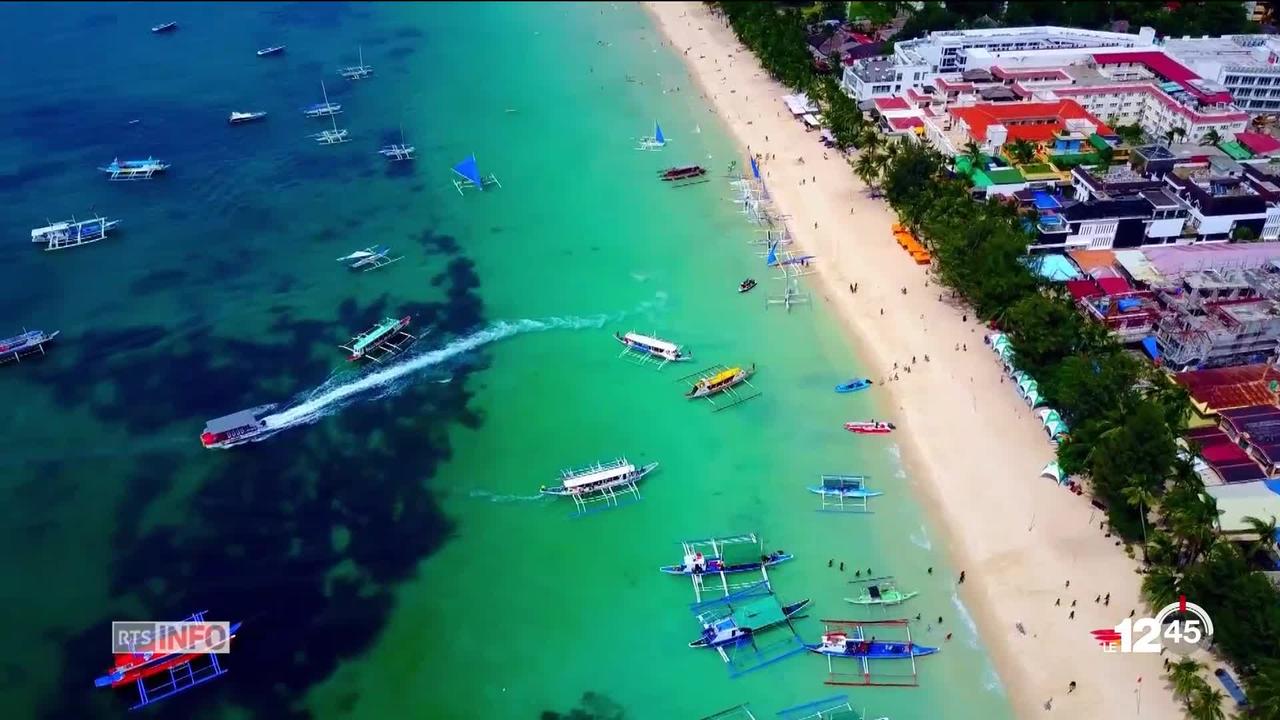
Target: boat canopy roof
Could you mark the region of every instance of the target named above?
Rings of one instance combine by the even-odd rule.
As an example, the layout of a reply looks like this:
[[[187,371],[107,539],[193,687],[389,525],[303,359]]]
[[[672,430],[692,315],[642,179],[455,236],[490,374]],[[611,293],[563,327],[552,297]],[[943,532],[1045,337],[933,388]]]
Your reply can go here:
[[[732,378],[740,372],[741,372],[741,368],[733,367],[725,370],[708,379],[708,384],[713,385],[718,384]]]
[[[380,324],[361,337],[352,347],[357,352],[361,351],[379,342],[390,332],[396,329],[401,321],[394,318],[388,318],[383,320]]]
[[[219,433],[243,427],[258,424],[258,419],[255,414],[257,408],[239,411],[226,416],[211,420],[206,423],[205,432],[214,433]]]
[[[635,471],[635,466],[629,463],[625,463],[578,475],[566,476],[563,481],[563,485],[566,489],[570,489],[608,481],[626,475]]]
[[[628,332],[624,336],[627,340],[645,345],[649,347],[670,352],[675,352],[679,349],[675,344],[656,338],[632,332]]]

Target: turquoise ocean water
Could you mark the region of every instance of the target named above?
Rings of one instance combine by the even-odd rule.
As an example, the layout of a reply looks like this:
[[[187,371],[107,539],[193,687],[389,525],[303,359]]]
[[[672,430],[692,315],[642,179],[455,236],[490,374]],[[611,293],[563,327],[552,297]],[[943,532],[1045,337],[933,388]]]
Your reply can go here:
[[[175,618],[195,610],[246,621],[223,679],[158,707],[158,715],[207,718],[695,718],[743,701],[765,718],[783,707],[830,695],[823,659],[803,655],[733,680],[715,654],[684,647],[697,634],[689,582],[655,571],[680,559],[679,540],[753,531],[798,558],[771,573],[780,598],[814,600],[796,631],[814,642],[823,618],[911,618],[915,640],[944,650],[920,661],[920,688],[848,688],[854,706],[891,718],[1010,717],[1006,699],[955,594],[939,537],[928,529],[889,438],[854,438],[840,422],[884,414],[877,392],[836,396],[833,384],[867,370],[821,304],[789,314],[763,307],[772,282],[722,173],[735,156],[731,142],[638,6],[365,4],[2,5],[9,72],[0,87],[0,209],[11,241],[0,245],[2,327],[62,330],[49,358],[0,371],[9,411],[0,417],[0,543],[0,598],[18,622],[5,624],[0,696],[16,717],[124,717],[128,693],[94,689],[91,682],[110,662],[107,627],[112,619]],[[336,345],[388,314],[410,314],[430,332],[379,386],[323,407],[319,419],[231,451],[204,451],[196,439],[205,419],[264,402],[296,403],[360,380]],[[620,455],[661,464],[632,506],[573,520],[570,502],[536,498],[560,469]],[[714,363],[757,365],[760,397],[723,413],[683,398],[676,377]],[[87,248],[44,254],[25,241],[26,228],[93,209],[125,220],[116,237]],[[885,493],[864,516],[825,515],[805,488],[825,472],[867,473]],[[650,331],[689,345],[697,361],[658,372],[619,361],[612,331]],[[845,604],[855,569],[893,575],[921,597],[886,613]],[[167,177],[146,183],[107,184],[92,168],[120,158],[154,155],[175,165]],[[297,110],[319,99],[322,78],[353,142],[317,147],[305,136],[324,127]],[[460,197],[449,181],[449,167],[471,151],[504,187]],[[405,259],[377,273],[349,275],[333,258],[374,243],[388,243]],[[655,180],[658,169],[691,161],[712,167],[715,181],[677,190]],[[389,167],[374,150],[400,136],[419,148],[412,167]],[[631,149],[657,118],[673,142],[659,154]],[[336,76],[361,48],[376,75],[355,85]],[[228,128],[230,110],[268,110],[266,123]],[[287,43],[284,56],[258,59],[254,49]],[[178,19],[178,32],[155,37],[149,26]],[[763,286],[742,297],[735,284],[753,275]]]

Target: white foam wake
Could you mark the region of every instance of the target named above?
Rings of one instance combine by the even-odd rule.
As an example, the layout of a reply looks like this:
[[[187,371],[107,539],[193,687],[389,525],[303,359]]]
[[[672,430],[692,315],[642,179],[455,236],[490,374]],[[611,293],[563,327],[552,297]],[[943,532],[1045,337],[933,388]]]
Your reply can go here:
[[[310,423],[338,411],[357,396],[383,397],[399,390],[410,376],[423,370],[433,367],[486,344],[519,334],[557,329],[601,328],[607,318],[599,316],[590,318],[571,317],[534,320],[501,321],[473,334],[456,339],[441,348],[424,352],[414,353],[388,366],[354,378],[344,374],[332,377],[322,385],[307,393],[284,410],[262,419],[272,433],[288,428]]]

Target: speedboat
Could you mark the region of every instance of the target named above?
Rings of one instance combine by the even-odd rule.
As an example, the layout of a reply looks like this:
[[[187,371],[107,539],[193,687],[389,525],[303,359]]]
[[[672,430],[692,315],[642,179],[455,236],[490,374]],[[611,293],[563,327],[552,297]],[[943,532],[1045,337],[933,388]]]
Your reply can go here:
[[[865,389],[869,387],[873,384],[871,380],[867,378],[856,378],[840,384],[835,387],[836,393],[849,393]]]
[[[850,432],[860,434],[887,434],[896,429],[895,425],[889,422],[872,420],[874,421],[860,421],[846,422],[843,427]]]
[[[267,431],[267,426],[263,419],[266,414],[275,408],[276,404],[266,404],[208,421],[200,439],[205,448],[228,448],[251,440]]]
[[[281,53],[285,48],[284,44],[279,46],[273,46],[257,50],[257,56],[261,57],[273,55]]]
[[[905,659],[930,655],[938,652],[938,648],[918,645],[911,642],[865,640],[858,634],[850,635],[844,632],[834,631],[823,634],[821,643],[806,645],[810,651],[828,656],[875,659]]]
[[[153,27],[150,29],[154,33],[163,33],[172,31],[177,29],[178,25],[177,21],[169,21]]]
[[[716,648],[730,646],[749,641],[754,633],[784,623],[806,608],[810,603],[809,598],[782,607],[781,616],[752,627],[741,626],[733,615],[705,625],[703,631],[699,638],[689,643],[690,648]],[[775,599],[773,608],[776,613],[777,607]]]
[[[745,293],[756,287],[757,283],[756,279],[748,278],[741,282],[738,288],[738,293]]]
[[[256,111],[254,112],[231,112],[229,119],[229,124],[237,124],[259,120],[267,116],[267,112],[263,111]]]
[[[715,573],[728,574],[753,571],[774,566],[795,558],[781,550],[777,550],[767,555],[761,556],[759,560],[748,562],[726,564],[721,558],[715,557],[708,558],[701,552],[690,553],[685,556],[682,564],[659,567],[661,573],[676,575],[700,575],[706,573]]]

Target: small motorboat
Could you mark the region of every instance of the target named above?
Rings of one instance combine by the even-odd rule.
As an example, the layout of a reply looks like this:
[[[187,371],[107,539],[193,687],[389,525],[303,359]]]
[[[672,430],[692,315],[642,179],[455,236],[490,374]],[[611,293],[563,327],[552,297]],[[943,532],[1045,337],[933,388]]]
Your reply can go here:
[[[757,281],[751,277],[741,282],[738,288],[738,293],[745,293],[753,289],[757,285]]]
[[[285,45],[281,45],[279,46],[273,46],[257,50],[257,56],[262,57],[274,55],[282,53],[285,49]]]
[[[176,30],[178,26],[177,21],[170,21],[150,28],[153,33],[161,33],[170,32]]]
[[[889,422],[872,420],[874,421],[854,421],[845,423],[844,428],[851,432],[859,434],[887,434],[896,429],[895,425]]]
[[[255,121],[265,118],[268,113],[264,111],[255,111],[253,112],[231,112],[228,122],[231,124],[238,124]]]
[[[873,384],[871,380],[867,378],[856,378],[840,384],[835,387],[836,393],[849,393],[859,391],[868,388]]]
[[[207,448],[227,448],[247,442],[269,431],[263,417],[277,406],[274,404],[265,404],[208,421],[200,437],[203,446]]]
[[[903,591],[897,588],[894,579],[885,577],[859,583],[863,586],[858,597],[846,597],[845,600],[850,603],[862,605],[879,605],[886,606],[900,604],[918,595],[918,591]]]
[[[706,557],[702,552],[687,553],[681,565],[660,566],[659,571],[666,574],[679,575],[700,575],[706,573],[729,574],[752,571],[770,567],[791,560],[794,556],[781,550],[777,550],[768,555],[761,556],[759,560],[737,563],[725,563],[721,558],[713,557]]]

